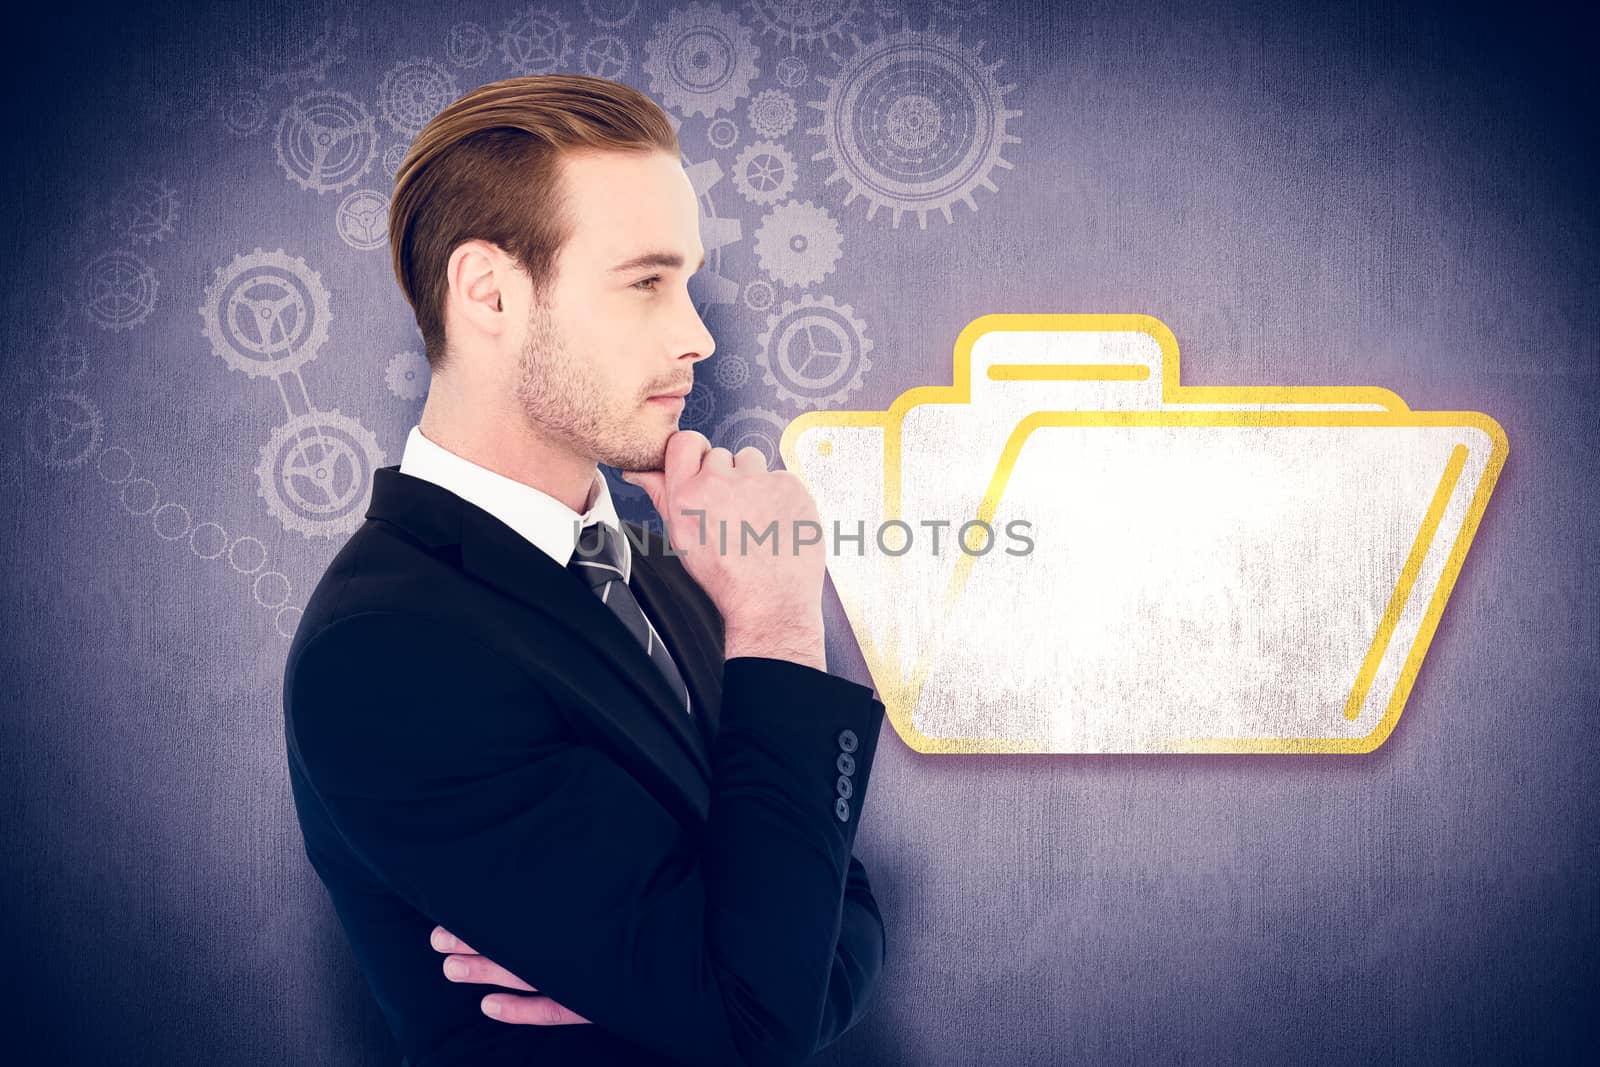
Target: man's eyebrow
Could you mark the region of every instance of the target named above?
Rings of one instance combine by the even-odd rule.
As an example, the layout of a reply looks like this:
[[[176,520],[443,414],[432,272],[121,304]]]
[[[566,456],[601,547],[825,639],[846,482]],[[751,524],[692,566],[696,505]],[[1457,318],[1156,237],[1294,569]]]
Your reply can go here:
[[[651,267],[681,268],[685,261],[683,256],[675,252],[663,251],[651,251],[636,256],[611,268],[612,273],[621,273]],[[697,271],[704,268],[706,258],[702,256],[699,265],[694,269]]]

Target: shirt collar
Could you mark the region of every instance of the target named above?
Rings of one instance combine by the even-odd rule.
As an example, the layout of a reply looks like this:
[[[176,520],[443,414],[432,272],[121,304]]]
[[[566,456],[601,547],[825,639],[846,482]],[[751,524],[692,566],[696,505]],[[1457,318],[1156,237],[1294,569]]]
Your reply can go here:
[[[408,434],[400,465],[400,472],[432,482],[495,516],[563,567],[568,566],[576,547],[575,524],[585,527],[598,520],[611,526],[620,544],[624,582],[631,573],[631,548],[602,472],[596,467],[587,510],[580,514],[545,492],[505,476],[462,457],[425,437],[417,424]]]

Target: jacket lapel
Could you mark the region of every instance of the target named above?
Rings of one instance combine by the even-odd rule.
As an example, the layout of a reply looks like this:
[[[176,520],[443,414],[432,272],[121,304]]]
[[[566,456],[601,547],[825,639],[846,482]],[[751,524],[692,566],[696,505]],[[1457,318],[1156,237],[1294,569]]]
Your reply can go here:
[[[376,469],[367,517],[395,522],[432,547],[458,543],[463,571],[541,614],[595,655],[634,690],[640,702],[595,702],[595,713],[610,720],[614,732],[637,744],[684,785],[702,793],[711,776],[707,744],[661,673],[625,626],[585,583],[488,512],[433,483],[403,474],[396,465]],[[649,604],[640,598],[675,657],[696,645],[663,598],[651,575],[644,580],[654,594]],[[702,659],[691,655],[686,680],[697,709],[709,695]]]

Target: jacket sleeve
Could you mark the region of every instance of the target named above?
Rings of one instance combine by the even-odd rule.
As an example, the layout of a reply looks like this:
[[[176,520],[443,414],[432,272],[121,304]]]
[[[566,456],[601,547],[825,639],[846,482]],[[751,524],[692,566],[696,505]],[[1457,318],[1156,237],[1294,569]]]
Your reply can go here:
[[[841,918],[841,924],[823,1018],[814,1043],[814,1051],[821,1051],[861,1020],[877,984],[886,954],[887,945],[884,925],[863,864],[853,854],[850,858]]]
[[[537,989],[598,1025],[667,1056],[698,1063],[789,1064],[801,1062],[852,1022],[881,965],[882,930],[863,871],[851,891],[851,853],[885,708],[869,688],[790,660],[738,656],[725,662],[720,727],[712,752],[712,794],[703,834],[693,836],[626,771],[600,750],[574,742],[547,693],[508,658],[444,623],[402,613],[365,612],[333,622],[313,636],[291,661],[284,680],[289,750],[353,854],[410,905]],[[836,807],[839,752],[854,749],[851,798]]]

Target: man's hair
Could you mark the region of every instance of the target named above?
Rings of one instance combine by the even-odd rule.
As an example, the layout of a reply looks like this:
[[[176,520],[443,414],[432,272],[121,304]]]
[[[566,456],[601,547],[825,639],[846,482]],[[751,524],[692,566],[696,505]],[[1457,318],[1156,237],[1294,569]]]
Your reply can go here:
[[[617,81],[576,74],[550,74],[510,78],[486,84],[461,96],[436,115],[415,138],[397,172],[389,217],[389,241],[396,278],[415,314],[430,368],[439,371],[446,358],[444,312],[448,291],[447,270],[450,253],[466,240],[479,239],[498,245],[531,277],[535,300],[543,303],[554,280],[557,255],[574,228],[559,179],[562,153],[569,150],[664,151],[680,155],[676,133],[662,108],[640,91]]]

